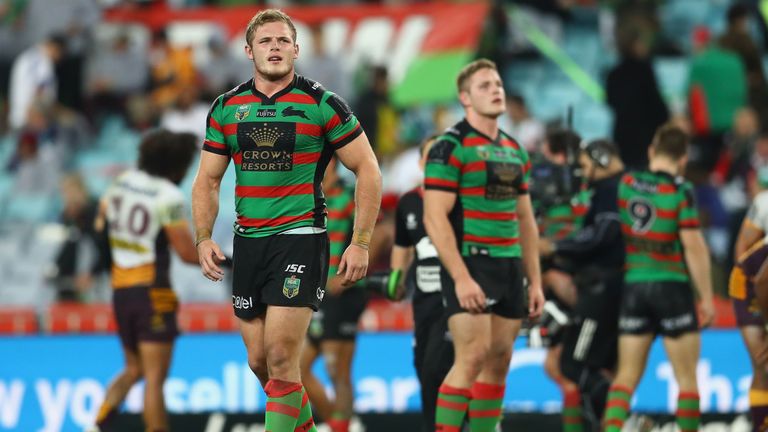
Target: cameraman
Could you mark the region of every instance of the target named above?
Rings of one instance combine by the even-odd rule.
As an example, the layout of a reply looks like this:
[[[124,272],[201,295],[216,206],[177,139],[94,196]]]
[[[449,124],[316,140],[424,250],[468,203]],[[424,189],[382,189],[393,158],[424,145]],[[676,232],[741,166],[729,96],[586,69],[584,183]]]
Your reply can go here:
[[[540,254],[545,257],[550,256],[569,261],[578,270],[573,277],[578,290],[578,297],[575,308],[576,324],[567,329],[564,336],[563,349],[560,365],[564,376],[579,385],[586,430],[599,430],[610,381],[610,372],[615,368],[617,353],[617,337],[618,307],[623,276],[624,249],[618,212],[617,196],[618,186],[624,167],[615,145],[607,140],[593,140],[582,144],[579,156],[579,162],[584,178],[593,192],[583,226],[567,238],[555,241],[545,239],[540,241]]]
[[[541,150],[542,158],[533,165],[530,190],[536,211],[540,237],[552,241],[558,241],[568,237],[582,226],[588,207],[590,194],[581,176],[578,160],[581,138],[570,129],[556,129],[548,133]],[[547,353],[544,363],[544,371],[561,389],[563,396],[563,432],[582,431],[582,419],[580,391],[576,383],[563,376],[560,367],[563,331],[577,300],[577,291],[569,267],[563,262],[549,257],[541,259],[542,279],[547,297],[544,314],[538,325],[531,329],[530,346],[547,346]]]

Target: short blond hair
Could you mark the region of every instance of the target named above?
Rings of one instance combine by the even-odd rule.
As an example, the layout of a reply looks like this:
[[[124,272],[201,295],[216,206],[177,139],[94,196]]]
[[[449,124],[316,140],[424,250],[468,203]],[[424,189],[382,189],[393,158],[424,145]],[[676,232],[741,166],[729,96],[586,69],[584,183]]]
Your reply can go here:
[[[249,22],[246,29],[246,43],[250,46],[254,34],[258,28],[265,24],[273,22],[282,22],[288,25],[291,31],[293,42],[296,43],[297,33],[296,28],[289,16],[283,12],[277,9],[266,9],[253,16]]]
[[[498,72],[498,68],[494,62],[485,58],[481,58],[470,63],[463,67],[459,73],[457,79],[457,88],[459,92],[467,91],[467,84],[470,78],[478,71],[484,69],[491,69]]]

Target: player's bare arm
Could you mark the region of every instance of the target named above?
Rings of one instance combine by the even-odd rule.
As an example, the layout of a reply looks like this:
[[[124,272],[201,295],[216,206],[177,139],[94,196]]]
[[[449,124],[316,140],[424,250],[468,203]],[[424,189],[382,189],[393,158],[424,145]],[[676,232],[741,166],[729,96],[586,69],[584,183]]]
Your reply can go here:
[[[531,200],[529,195],[523,195],[518,197],[517,202],[517,210],[520,227],[520,236],[522,251],[522,258],[528,281],[529,317],[536,318],[541,315],[544,303],[544,298],[541,279],[541,274],[538,249],[539,238],[538,231],[533,212]]]
[[[173,223],[164,227],[164,231],[172,248],[183,262],[189,264],[199,264],[199,259],[189,225],[188,221],[185,219]]]
[[[701,299],[702,321],[702,326],[708,326],[714,318],[713,292],[710,274],[710,266],[709,251],[705,240],[700,229],[684,229],[680,231],[680,239],[684,249],[684,254],[689,272]]]
[[[746,253],[755,243],[763,238],[765,234],[761,229],[745,218],[740,229],[734,248],[734,255],[736,262],[740,262]]]
[[[220,281],[223,277],[223,272],[219,265],[225,258],[219,246],[211,238],[213,226],[218,212],[220,183],[229,162],[228,157],[208,152],[202,151],[199,168],[192,187],[192,213],[195,230],[195,244],[204,276],[213,281]]]
[[[366,135],[363,133],[348,144],[335,152],[342,164],[356,174],[355,201],[355,216],[352,241],[343,254],[338,269],[338,274],[343,275],[345,285],[349,285],[365,277],[367,273],[369,257],[368,251],[381,200],[382,181],[378,163]]]
[[[455,282],[457,295],[461,307],[473,313],[480,313],[486,308],[486,296],[480,287],[471,276],[456,245],[456,236],[448,218],[449,213],[454,206],[457,197],[455,193],[436,190],[426,190],[424,196],[424,221],[427,232],[438,253],[440,259],[446,269]]]

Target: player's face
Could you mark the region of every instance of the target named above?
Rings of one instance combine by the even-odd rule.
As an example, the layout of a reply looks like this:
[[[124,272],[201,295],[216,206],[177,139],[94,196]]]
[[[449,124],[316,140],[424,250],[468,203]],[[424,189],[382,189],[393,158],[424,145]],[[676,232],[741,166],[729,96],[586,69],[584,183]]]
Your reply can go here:
[[[285,22],[268,22],[257,28],[249,45],[245,47],[246,54],[253,61],[257,75],[271,81],[276,81],[291,73],[294,68],[294,62],[298,55],[298,46],[293,39],[290,28]]]
[[[465,107],[470,108],[482,116],[496,118],[505,112],[506,107],[505,102],[505,93],[501,79],[497,71],[488,68],[484,68],[477,71],[469,78],[467,91],[462,92],[461,100]]]

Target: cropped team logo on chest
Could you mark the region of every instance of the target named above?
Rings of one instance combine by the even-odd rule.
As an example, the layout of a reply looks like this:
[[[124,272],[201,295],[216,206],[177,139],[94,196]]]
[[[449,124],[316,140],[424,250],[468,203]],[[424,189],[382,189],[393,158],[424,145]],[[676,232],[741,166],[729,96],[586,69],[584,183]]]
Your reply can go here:
[[[235,116],[236,120],[241,121],[248,117],[250,113],[250,105],[246,104],[243,104],[238,107],[235,113]]]
[[[294,275],[293,274],[290,278],[285,278],[283,288],[283,292],[284,296],[290,299],[298,295],[301,280]]]
[[[294,123],[280,122],[245,122],[237,124],[237,140],[242,156],[241,171],[291,171],[293,167],[293,158],[296,136]]]
[[[484,160],[503,160],[510,161],[519,162],[519,159],[507,148],[500,147],[491,145],[488,145],[477,148],[476,152],[479,157]]]
[[[522,179],[522,165],[511,162],[500,162],[486,161],[487,170],[486,199],[493,200],[502,200],[516,198]]]

